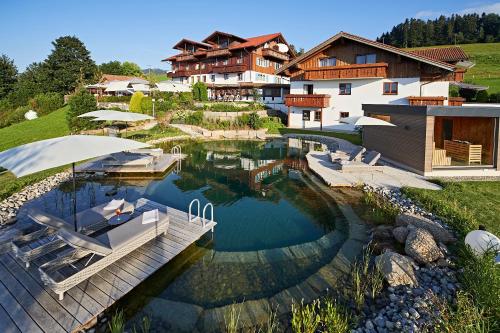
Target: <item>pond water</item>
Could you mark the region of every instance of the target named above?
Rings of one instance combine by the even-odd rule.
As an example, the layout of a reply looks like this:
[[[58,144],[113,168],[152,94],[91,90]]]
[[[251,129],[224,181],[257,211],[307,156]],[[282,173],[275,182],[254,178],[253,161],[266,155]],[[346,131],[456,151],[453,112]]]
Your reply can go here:
[[[271,297],[281,291],[303,281],[333,258],[346,238],[347,222],[334,201],[312,182],[306,174],[306,165],[303,158],[309,149],[318,149],[320,145],[294,140],[279,139],[268,141],[239,141],[183,142],[183,152],[189,156],[162,179],[131,180],[117,179],[94,179],[79,182],[77,193],[78,211],[110,200],[107,191],[117,191],[113,198],[124,198],[129,201],[144,197],[172,207],[186,211],[192,199],[199,199],[202,206],[210,201],[214,206],[214,217],[218,224],[213,235],[209,233],[160,270],[119,302],[118,306],[124,307],[129,318],[147,314],[151,317],[153,326],[160,330],[170,328],[168,318],[175,317],[175,311],[186,312],[185,306],[191,305],[197,309],[210,309],[238,302]],[[70,216],[70,185],[65,185],[28,204],[40,206],[47,211],[60,216]],[[302,247],[310,250],[310,255],[284,255],[281,253],[302,253]],[[318,246],[319,242],[327,238],[331,244],[327,248]],[[173,304],[184,304],[178,310]],[[172,143],[164,146],[166,151]],[[194,314],[192,320],[198,320]]]

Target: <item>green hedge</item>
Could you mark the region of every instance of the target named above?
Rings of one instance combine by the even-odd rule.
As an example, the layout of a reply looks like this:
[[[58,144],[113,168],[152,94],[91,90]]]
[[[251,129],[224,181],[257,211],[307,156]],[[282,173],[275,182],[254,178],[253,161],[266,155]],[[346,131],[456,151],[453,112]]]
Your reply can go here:
[[[64,99],[62,95],[58,93],[52,92],[46,93],[38,94],[30,100],[30,104],[32,108],[36,111],[39,117],[50,113],[61,108],[64,104]]]
[[[265,110],[266,109],[264,105],[260,103],[243,103],[239,104],[223,102],[221,103],[207,103],[202,106],[195,107],[196,110],[204,110],[216,112],[233,112],[248,111],[252,111]]]
[[[78,118],[77,116],[85,113],[93,111],[97,109],[97,103],[95,97],[91,94],[84,90],[81,90],[76,93],[70,98],[68,103],[69,109],[66,115],[67,122],[69,127],[71,131],[87,130],[88,129],[98,128],[99,124],[100,123],[91,121],[86,118]]]
[[[0,111],[0,128],[6,127],[23,121],[25,120],[24,114],[30,110],[31,109],[27,106],[23,106],[19,107],[14,110],[6,110]]]
[[[122,103],[126,103],[130,102],[131,98],[131,96],[102,96],[98,98],[100,102],[111,102]]]

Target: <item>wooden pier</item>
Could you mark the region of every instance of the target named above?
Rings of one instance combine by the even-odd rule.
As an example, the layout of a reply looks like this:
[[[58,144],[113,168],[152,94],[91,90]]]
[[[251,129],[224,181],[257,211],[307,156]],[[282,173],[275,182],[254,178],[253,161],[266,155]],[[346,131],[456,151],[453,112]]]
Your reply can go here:
[[[147,210],[155,208],[166,209],[170,222],[167,235],[161,235],[93,276],[67,292],[63,300],[59,300],[57,295],[42,284],[38,271],[38,266],[55,257],[53,253],[37,260],[27,269],[9,253],[1,254],[0,259],[0,333],[19,332],[75,332],[94,325],[99,315],[142,282],[158,270],[205,234],[213,230],[217,222],[208,221],[204,227],[199,219],[189,222],[188,213],[158,204],[146,199],[138,199],[136,211]]]

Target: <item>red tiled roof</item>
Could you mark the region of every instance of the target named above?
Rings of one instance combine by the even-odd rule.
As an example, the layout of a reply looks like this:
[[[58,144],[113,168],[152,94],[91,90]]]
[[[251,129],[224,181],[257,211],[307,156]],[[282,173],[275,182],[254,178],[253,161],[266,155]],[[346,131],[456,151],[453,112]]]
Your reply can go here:
[[[246,42],[241,43],[230,47],[230,49],[237,49],[251,47],[255,47],[265,43],[281,35],[281,33],[275,33],[271,34],[254,37],[246,38]]]
[[[456,62],[469,59],[468,55],[464,51],[463,49],[457,46],[452,47],[434,48],[427,48],[412,50],[410,50],[411,53],[446,62]]]

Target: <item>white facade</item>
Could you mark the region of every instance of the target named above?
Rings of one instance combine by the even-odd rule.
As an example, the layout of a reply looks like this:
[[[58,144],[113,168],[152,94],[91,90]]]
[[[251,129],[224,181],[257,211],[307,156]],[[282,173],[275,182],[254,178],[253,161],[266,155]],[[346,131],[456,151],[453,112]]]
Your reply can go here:
[[[175,82],[187,84],[193,84],[200,81],[210,84],[221,85],[219,86],[228,85],[237,85],[241,83],[245,83],[282,84],[289,84],[290,80],[288,77],[270,74],[261,73],[249,70],[241,73],[228,73],[224,74],[214,73],[193,75],[188,78],[187,77],[173,78],[172,80]]]
[[[329,107],[323,109],[323,129],[349,129],[344,125],[338,126],[342,111],[344,116],[363,116],[362,104],[395,104],[406,105],[409,103],[406,97],[413,96],[448,96],[449,92],[449,82],[445,81],[430,82],[421,82],[419,76],[414,78],[360,79],[327,80],[307,81],[292,81],[290,94],[305,94],[304,85],[313,85],[313,94],[326,94],[330,95],[330,100]],[[315,111],[319,111],[319,108],[294,107],[290,107],[289,126],[296,128],[320,128],[321,121],[315,119]],[[393,95],[384,95],[383,90],[384,82],[398,82],[397,94]],[[339,83],[351,83],[351,95],[343,95],[339,94]],[[303,120],[303,110],[310,110],[310,121]]]

